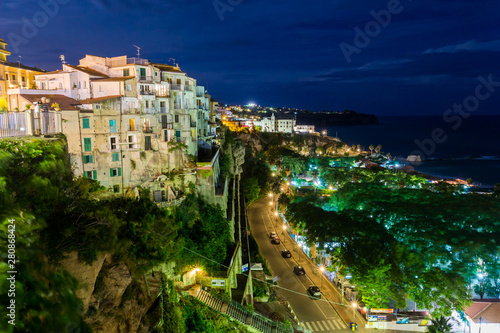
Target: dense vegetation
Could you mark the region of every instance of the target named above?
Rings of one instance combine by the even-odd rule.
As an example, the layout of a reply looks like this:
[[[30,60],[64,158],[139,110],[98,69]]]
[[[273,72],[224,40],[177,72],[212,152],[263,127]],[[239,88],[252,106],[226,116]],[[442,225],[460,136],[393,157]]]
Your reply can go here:
[[[66,331],[68,327],[87,333],[91,329],[82,319],[81,304],[74,292],[79,287],[77,281],[58,264],[68,252],[77,251],[82,263],[92,263],[100,252],[112,254],[113,260],[125,262],[132,275],[136,277],[165,262],[176,261],[178,271],[200,263],[200,258],[206,271],[217,270],[217,265],[223,263],[230,240],[229,226],[219,207],[208,204],[187,189],[188,197],[179,207],[168,210],[160,208],[150,200],[148,191],[142,191],[139,198],[107,197],[97,182],[84,178],[74,178],[66,152],[65,139],[49,140],[0,140],[0,219],[1,257],[0,263],[3,272],[7,272],[7,226],[9,219],[14,219],[16,227],[16,268],[18,272],[16,284],[16,326],[7,325],[5,320],[0,323],[0,332],[37,332],[42,324],[47,332]],[[7,292],[8,286],[6,276],[2,275],[0,279],[0,303],[8,304]],[[3,307],[0,314],[5,319],[7,310]],[[184,248],[189,248],[195,252],[186,253]]]
[[[247,155],[247,178],[245,182],[246,195],[254,199],[265,195],[271,190],[278,194],[285,181],[301,183],[296,177],[303,173],[321,181],[322,188],[307,186],[297,191],[297,187],[280,195],[279,202],[294,230],[298,230],[307,237],[309,247],[316,244],[323,249],[325,244],[332,264],[328,269],[343,277],[350,273],[364,303],[372,307],[394,306],[405,309],[405,298],[414,299],[420,308],[431,309],[435,315],[449,314],[452,309],[462,309],[469,303],[472,291],[481,296],[499,297],[500,288],[500,187],[491,195],[466,193],[462,186],[455,186],[442,182],[431,184],[422,175],[378,167],[360,168],[361,159],[368,157],[352,155],[356,147],[347,147],[340,142],[325,145],[317,138],[298,136],[288,138],[282,134],[260,133],[257,140],[265,153],[253,151]],[[369,158],[378,162],[392,161],[379,154],[381,147],[370,146]],[[274,169],[277,177],[270,176]],[[249,140],[248,145],[257,145]]]
[[[385,169],[372,170],[343,166],[341,162],[336,168],[320,168],[319,177],[339,188],[327,198],[313,195],[309,197],[299,196],[293,198],[287,208],[287,216],[294,225],[304,230],[310,244],[319,243],[321,249],[325,243],[337,243],[340,247],[334,250],[334,258],[343,264],[344,272],[336,272],[344,276],[347,269],[352,275],[365,303],[373,307],[382,307],[391,299],[397,307],[405,308],[405,297],[415,300],[420,307],[431,309],[438,314],[448,314],[453,308],[464,309],[470,297],[470,285],[477,282],[477,272],[488,273],[491,278],[498,282],[500,270],[500,200],[494,196],[475,194],[461,194],[459,188],[442,184],[430,185],[422,177]],[[486,292],[495,297],[500,292],[498,284],[488,286]]]

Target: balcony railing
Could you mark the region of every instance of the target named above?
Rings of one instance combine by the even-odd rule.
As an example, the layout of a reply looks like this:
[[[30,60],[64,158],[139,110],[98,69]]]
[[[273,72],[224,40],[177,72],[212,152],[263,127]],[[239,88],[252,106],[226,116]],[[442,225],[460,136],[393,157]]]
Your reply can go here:
[[[193,90],[192,86],[189,85],[185,85],[184,88],[185,91],[193,91]]]
[[[155,92],[150,90],[141,90],[140,93],[142,95],[155,95]]]
[[[123,112],[126,114],[137,114],[139,113],[139,109],[137,108],[129,108],[131,107],[123,109]]]
[[[151,76],[146,76],[140,75],[139,78],[139,82],[151,82],[153,81],[153,77]]]
[[[162,129],[173,129],[173,124],[172,122],[168,122],[166,123],[162,123]]]
[[[153,127],[149,126],[144,126],[143,129],[143,133],[153,133]]]
[[[179,84],[171,84],[171,89],[174,90],[181,90],[181,85]]]
[[[174,109],[178,110],[181,109],[182,109],[182,105],[180,104],[174,103]]]
[[[190,127],[192,128],[196,128],[196,122],[190,122]]]
[[[144,113],[147,114],[155,114],[156,112],[155,108],[153,107],[146,107],[148,108],[144,108]]]
[[[129,132],[138,131],[138,128],[140,127],[136,126],[133,126],[127,125],[127,131]]]
[[[165,107],[160,107],[160,113],[167,113],[167,108]]]
[[[143,59],[137,58],[131,57],[133,58],[127,58],[127,64],[133,64],[148,65],[148,63],[149,63],[147,59]]]
[[[166,97],[166,98],[170,97],[170,95],[168,91],[156,91],[156,97]]]

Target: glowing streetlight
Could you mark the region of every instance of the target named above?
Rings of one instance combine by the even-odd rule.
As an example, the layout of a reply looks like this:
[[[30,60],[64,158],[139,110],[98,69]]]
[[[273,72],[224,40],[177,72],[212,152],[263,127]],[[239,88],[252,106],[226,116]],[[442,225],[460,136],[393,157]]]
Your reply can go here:
[[[321,275],[320,280],[321,281],[320,285],[321,285],[320,289],[322,289],[322,282],[325,269],[325,268],[324,266],[320,266]]]
[[[355,327],[355,312],[357,305],[354,301],[352,304],[353,310],[353,323]]]
[[[272,197],[274,195],[271,193],[269,193],[269,197]]]

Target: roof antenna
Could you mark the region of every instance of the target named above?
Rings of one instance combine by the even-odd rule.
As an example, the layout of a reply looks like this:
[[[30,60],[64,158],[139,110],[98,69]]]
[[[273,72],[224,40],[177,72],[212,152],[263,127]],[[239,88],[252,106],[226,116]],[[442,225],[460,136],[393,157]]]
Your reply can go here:
[[[141,48],[135,45],[132,45],[137,48],[137,56],[139,60],[140,58],[140,50]]]
[[[66,64],[65,57],[64,55],[60,55],[59,57],[63,65]]]

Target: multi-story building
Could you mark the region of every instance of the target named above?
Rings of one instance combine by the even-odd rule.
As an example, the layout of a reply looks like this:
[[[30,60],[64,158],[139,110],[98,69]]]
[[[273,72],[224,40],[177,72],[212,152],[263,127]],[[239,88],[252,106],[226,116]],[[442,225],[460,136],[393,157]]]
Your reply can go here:
[[[14,88],[35,88],[35,75],[43,73],[44,71],[37,68],[26,66],[20,62],[14,63],[7,61],[7,57],[11,54],[6,48],[7,43],[2,39],[0,39],[0,108],[5,107],[9,110],[14,110],[20,106],[16,105],[11,105],[7,95],[7,90]]]
[[[187,76],[178,66],[152,63],[145,59],[131,58],[124,56],[110,58],[88,55],[76,66],[63,64],[61,70],[36,75],[36,89],[14,89],[9,91],[10,98],[22,107],[39,100],[41,95],[65,97],[73,101],[77,108],[61,108],[63,122],[62,128],[68,139],[68,149],[76,174],[99,180],[101,184],[110,188],[112,192],[122,193],[169,172],[196,168],[192,158],[198,154],[198,148],[211,149],[215,133],[214,120],[210,116],[214,106],[204,87],[196,85],[196,80]],[[164,189],[166,194],[175,192]]]
[[[293,116],[281,116],[280,118],[276,118],[274,113],[272,113],[271,117],[264,117],[259,121],[254,121],[254,126],[259,126],[263,132],[274,132],[289,133],[293,133],[296,121]]]

